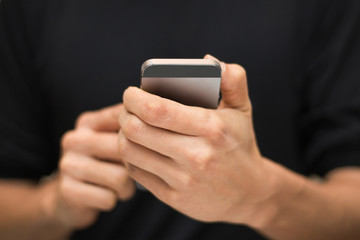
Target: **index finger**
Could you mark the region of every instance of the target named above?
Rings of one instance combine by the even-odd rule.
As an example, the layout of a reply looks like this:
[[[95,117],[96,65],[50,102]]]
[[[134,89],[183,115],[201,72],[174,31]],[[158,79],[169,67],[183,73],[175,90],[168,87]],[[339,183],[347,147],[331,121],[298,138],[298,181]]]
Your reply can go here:
[[[186,135],[196,136],[203,135],[206,130],[206,127],[211,120],[213,114],[209,114],[212,110],[184,105],[177,102],[154,95],[135,87],[129,87],[124,93],[124,105],[125,109],[138,117],[143,121],[150,125]]]
[[[117,131],[121,128],[118,122],[118,117],[120,112],[123,107],[123,104],[118,104],[116,105],[115,105],[98,110],[94,111],[88,111],[81,114],[78,118],[76,122],[76,128],[89,128],[95,131]]]

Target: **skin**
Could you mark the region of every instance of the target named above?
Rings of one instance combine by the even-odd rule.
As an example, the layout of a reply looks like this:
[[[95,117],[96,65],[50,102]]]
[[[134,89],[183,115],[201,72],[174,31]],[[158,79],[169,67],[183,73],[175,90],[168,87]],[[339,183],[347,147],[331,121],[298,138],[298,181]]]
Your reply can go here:
[[[127,200],[134,194],[135,190],[134,183],[129,177],[118,153],[116,150],[116,142],[117,136],[116,132],[120,128],[118,124],[115,120],[118,114],[118,109],[122,107],[119,105],[101,112],[91,112],[85,113],[78,118],[75,130],[67,132],[63,137],[62,142],[62,148],[63,152],[59,167],[60,171],[60,177],[56,194],[56,201],[55,214],[65,223],[78,228],[85,227],[94,222],[100,210],[105,211],[111,211],[115,206],[118,199],[123,200]]]
[[[7,239],[59,239],[63,239],[74,230],[85,228],[94,223],[101,211],[111,211],[118,200],[125,201],[133,196],[135,189],[133,179],[139,182],[165,203],[190,217],[206,222],[226,222],[236,224],[244,224],[272,239],[355,239],[360,239],[360,169],[355,167],[338,168],[330,172],[322,182],[314,182],[285,168],[262,156],[257,146],[252,123],[251,104],[248,96],[246,74],[243,68],[237,65],[222,63],[223,77],[221,88],[223,98],[217,111],[187,106],[152,95],[134,87],[127,89],[124,95],[124,105],[111,106],[101,110],[82,114],[78,119],[74,130],[67,132],[61,140],[62,155],[57,176],[39,184],[16,180],[0,181],[0,239]]]
[[[226,222],[247,225],[274,239],[360,239],[360,231],[357,227],[360,223],[360,173],[359,168],[344,168],[330,173],[324,183],[316,183],[285,168],[262,156],[257,145],[252,124],[252,109],[247,90],[247,80],[245,71],[240,65],[222,63],[223,75],[221,88],[222,100],[217,110],[212,110],[186,106],[148,93],[134,87],[128,88],[124,94],[124,107],[120,113],[119,121],[122,128],[119,134],[119,152],[126,165],[131,177],[143,185],[162,201],[177,210],[197,220],[208,222]]]
[[[121,104],[101,110],[82,114],[77,120],[75,128],[64,135],[61,141],[62,153],[57,176],[41,184],[30,183],[24,181],[4,180],[0,181],[0,190],[2,197],[0,201],[1,216],[0,221],[0,239],[29,239],[29,235],[33,239],[63,239],[74,230],[86,228],[95,222],[101,211],[111,211],[119,200],[125,201],[132,197],[135,192],[134,182],[129,176],[117,151],[117,133],[120,127],[117,121]],[[23,199],[27,199],[24,204]]]
[[[257,194],[250,190],[259,186],[264,173],[262,158],[256,143],[252,125],[251,106],[247,92],[245,70],[235,65],[227,65],[227,71],[223,73],[222,92],[223,99],[218,110],[209,110],[201,108],[184,106],[178,103],[149,94],[137,88],[131,87],[124,94],[124,107],[121,111],[119,121],[122,129],[119,135],[119,151],[124,161],[130,165],[131,176],[141,183],[162,200],[184,213],[202,221],[226,220],[220,218],[220,214],[227,214],[234,210],[231,205],[232,202],[241,201],[246,193]],[[236,85],[227,84],[226,79],[238,79],[243,80]],[[248,209],[250,203],[246,203],[242,209]]]

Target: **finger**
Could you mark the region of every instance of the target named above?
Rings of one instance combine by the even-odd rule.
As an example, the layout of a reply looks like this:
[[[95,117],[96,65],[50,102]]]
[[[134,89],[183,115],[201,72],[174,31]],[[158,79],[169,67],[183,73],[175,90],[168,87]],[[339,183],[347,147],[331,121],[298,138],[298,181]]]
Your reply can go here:
[[[91,130],[83,128],[74,131],[70,131],[65,134],[62,139],[62,149],[65,151],[73,151],[81,153],[92,156],[99,159],[111,161],[121,162],[121,159],[118,153],[117,148],[118,133],[102,132],[95,132]]]
[[[60,167],[61,171],[81,181],[96,184],[96,185],[105,187],[114,191],[120,199],[124,200],[128,199],[132,197],[135,191],[135,186],[132,180],[129,176],[124,166],[97,160],[84,155],[73,152],[66,152],[63,157]]]
[[[120,111],[123,106],[122,104],[118,104],[113,106],[112,106],[95,111],[90,111],[82,113],[78,118],[76,122],[76,128],[89,128],[95,131],[118,131],[120,127],[118,123],[118,116]]]
[[[151,192],[157,197],[161,200],[165,198],[165,197],[172,189],[169,185],[160,178],[157,176],[130,164],[127,164],[127,169],[131,177],[136,181]]]
[[[251,110],[251,103],[249,98],[247,80],[246,73],[244,69],[240,65],[234,64],[227,64],[226,69],[222,76],[221,88],[222,98],[220,103],[219,108],[234,108],[239,109],[245,112]]]
[[[80,207],[88,207],[106,211],[109,211],[114,208],[117,202],[117,198],[115,193],[108,189],[101,187],[81,182],[67,175],[62,175],[63,180],[60,186],[60,191],[65,200],[69,204],[74,205]]]
[[[203,134],[206,130],[207,123],[211,120],[209,114],[211,110],[183,105],[174,101],[163,98],[146,92],[138,88],[130,87],[124,93],[124,106],[127,111],[136,115],[141,119],[150,125],[176,132],[194,136]],[[119,115],[124,114],[124,108]]]
[[[122,158],[124,162],[130,163],[132,165],[142,169],[159,177],[165,181],[169,185],[173,187],[178,187],[182,182],[186,181],[186,177],[182,172],[179,165],[177,164],[171,159],[167,157],[149,149],[128,140],[123,133],[120,133],[119,138],[119,151]]]
[[[198,137],[179,134],[174,132],[152,126],[144,122],[136,116],[132,114],[128,114],[121,118],[122,132],[127,139],[144,147],[152,150],[158,153],[175,160],[182,165],[189,159],[193,159],[203,148],[204,143]]]
[[[221,86],[222,100],[220,104],[220,108],[240,108],[246,110],[251,106],[248,93],[247,79],[245,70],[242,66],[235,64],[226,64],[220,61],[214,57],[210,55],[206,55],[204,58],[216,60],[216,61],[220,62],[222,70],[222,77]]]

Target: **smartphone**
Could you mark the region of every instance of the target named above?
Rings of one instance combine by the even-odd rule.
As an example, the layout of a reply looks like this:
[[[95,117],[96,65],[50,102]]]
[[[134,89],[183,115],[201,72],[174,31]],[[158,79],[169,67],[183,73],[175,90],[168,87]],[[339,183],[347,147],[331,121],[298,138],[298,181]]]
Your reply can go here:
[[[173,100],[186,105],[195,106],[212,109],[216,109],[218,105],[220,96],[220,92],[221,74],[222,72],[220,63],[211,59],[149,59],[142,64],[141,71],[141,89],[156,95]]]

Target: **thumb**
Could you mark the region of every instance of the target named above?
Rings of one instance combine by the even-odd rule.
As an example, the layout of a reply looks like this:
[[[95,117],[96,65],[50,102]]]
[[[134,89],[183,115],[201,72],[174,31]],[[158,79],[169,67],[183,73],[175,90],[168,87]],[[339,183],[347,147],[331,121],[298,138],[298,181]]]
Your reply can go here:
[[[218,60],[210,55],[206,55],[205,58],[215,60],[220,62],[222,67],[222,71],[221,90],[222,98],[218,109],[229,108],[236,108],[242,111],[251,111],[251,103],[249,97],[248,90],[246,73],[243,67],[239,65],[235,64],[226,64]]]

